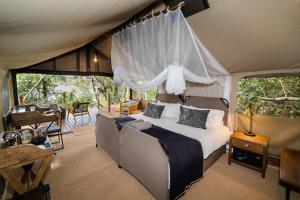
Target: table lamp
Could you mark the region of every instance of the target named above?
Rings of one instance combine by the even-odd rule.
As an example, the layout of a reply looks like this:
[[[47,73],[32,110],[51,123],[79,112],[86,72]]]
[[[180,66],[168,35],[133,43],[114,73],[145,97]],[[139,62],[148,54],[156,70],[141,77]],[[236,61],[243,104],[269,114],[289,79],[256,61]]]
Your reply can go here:
[[[249,103],[248,107],[250,115],[250,119],[249,122],[250,122],[249,126],[250,130],[249,131],[244,133],[245,135],[254,137],[256,134],[252,132],[253,120],[253,118],[252,105],[253,104]]]

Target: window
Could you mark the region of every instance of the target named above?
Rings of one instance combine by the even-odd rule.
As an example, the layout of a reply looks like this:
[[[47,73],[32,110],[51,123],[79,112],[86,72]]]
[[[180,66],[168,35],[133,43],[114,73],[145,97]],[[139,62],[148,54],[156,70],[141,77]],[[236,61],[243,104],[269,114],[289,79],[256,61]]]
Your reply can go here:
[[[251,109],[254,114],[265,115],[293,117],[300,117],[300,76],[290,75],[291,76],[255,77],[249,77],[241,79],[238,84],[237,103],[237,112],[247,114],[249,113],[249,105],[252,104],[252,109]]]

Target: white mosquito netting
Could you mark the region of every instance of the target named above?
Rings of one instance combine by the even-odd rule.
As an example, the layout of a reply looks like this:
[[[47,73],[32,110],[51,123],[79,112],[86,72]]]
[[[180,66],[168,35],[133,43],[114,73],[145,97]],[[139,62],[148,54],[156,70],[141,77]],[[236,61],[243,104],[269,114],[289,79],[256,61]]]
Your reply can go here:
[[[138,24],[133,25],[113,35],[112,42],[112,67],[114,75],[114,82],[118,84],[124,83],[135,91],[146,91],[160,85],[166,81],[165,88],[167,93],[182,94],[186,88],[185,80],[203,84],[212,84],[217,81],[224,89],[224,98],[229,99],[230,87],[230,77],[227,71],[212,55],[203,45],[191,28],[185,19],[180,9],[176,9],[144,21]]]

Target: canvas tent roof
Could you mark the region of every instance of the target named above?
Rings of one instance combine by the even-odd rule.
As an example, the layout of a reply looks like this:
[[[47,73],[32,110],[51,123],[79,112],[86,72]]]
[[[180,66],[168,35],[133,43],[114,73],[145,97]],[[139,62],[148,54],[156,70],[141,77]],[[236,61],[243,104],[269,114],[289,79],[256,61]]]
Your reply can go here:
[[[211,0],[209,9],[188,17],[188,21],[203,43],[209,50],[229,72],[242,72],[280,69],[300,69],[300,0]],[[49,59],[82,46],[104,33],[114,28],[154,1],[148,0],[120,0],[103,1],[95,0],[85,1],[81,0],[53,1],[18,1],[0,1],[0,67],[10,69],[24,67]],[[110,57],[110,43],[109,39],[93,43],[93,47]]]
[[[44,61],[48,59],[62,54],[82,46],[109,30],[114,28],[125,21],[137,12],[155,0],[88,0],[70,0],[58,1],[46,0],[42,1],[30,0],[25,1],[19,0],[6,1],[4,0],[0,2],[0,67],[10,69],[24,67]]]

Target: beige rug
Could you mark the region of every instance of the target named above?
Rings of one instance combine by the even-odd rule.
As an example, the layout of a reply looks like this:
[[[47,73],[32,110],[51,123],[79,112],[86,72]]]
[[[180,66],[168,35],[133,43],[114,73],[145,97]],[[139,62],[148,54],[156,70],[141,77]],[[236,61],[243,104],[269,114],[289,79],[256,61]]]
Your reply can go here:
[[[58,151],[51,164],[51,167],[44,180],[45,183],[49,183],[51,187],[51,199],[54,200],[147,200],[155,200],[153,196],[140,182],[123,169],[119,169],[116,163],[102,150],[95,147],[95,134],[87,134],[77,137],[72,134],[64,135],[65,149]],[[226,154],[220,159],[210,168],[206,172],[203,179],[192,185],[191,187],[180,200],[283,200],[285,195],[285,189],[278,184],[278,178],[279,172],[277,168],[268,167],[265,179],[261,178],[260,173],[236,164],[228,165]],[[291,200],[300,200],[300,194],[293,192],[291,194]]]
[[[77,136],[88,134],[95,133],[95,125],[83,125],[76,127],[72,129],[73,134]]]

